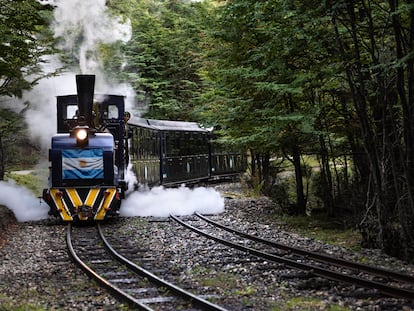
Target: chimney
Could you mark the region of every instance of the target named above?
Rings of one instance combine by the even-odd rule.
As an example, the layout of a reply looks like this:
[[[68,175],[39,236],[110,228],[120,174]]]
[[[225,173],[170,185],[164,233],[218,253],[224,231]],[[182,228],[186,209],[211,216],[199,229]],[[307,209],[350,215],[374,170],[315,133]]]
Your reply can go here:
[[[95,75],[76,75],[76,79],[77,91],[78,100],[79,116],[83,116],[85,119],[86,125],[91,126],[92,124],[93,117],[92,113],[93,109],[94,87],[95,83]]]

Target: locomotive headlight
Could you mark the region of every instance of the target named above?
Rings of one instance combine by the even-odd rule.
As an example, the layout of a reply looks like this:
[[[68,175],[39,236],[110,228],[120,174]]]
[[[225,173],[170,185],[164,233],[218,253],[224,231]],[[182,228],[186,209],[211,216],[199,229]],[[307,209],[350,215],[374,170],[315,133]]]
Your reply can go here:
[[[77,140],[82,141],[84,141],[88,136],[88,131],[85,129],[80,129],[76,132],[76,136]]]
[[[76,126],[72,131],[71,135],[75,137],[76,139],[76,144],[81,147],[82,147],[88,144],[88,138],[90,129],[86,126]]]

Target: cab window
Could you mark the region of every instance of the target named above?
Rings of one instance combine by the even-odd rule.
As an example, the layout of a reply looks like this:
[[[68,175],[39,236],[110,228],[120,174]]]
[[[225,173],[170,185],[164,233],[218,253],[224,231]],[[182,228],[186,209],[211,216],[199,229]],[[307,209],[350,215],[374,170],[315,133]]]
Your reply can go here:
[[[115,105],[108,105],[108,119],[119,119],[119,114],[118,107]]]
[[[67,107],[66,118],[69,119],[73,119],[77,117],[78,106],[76,105],[68,105]]]

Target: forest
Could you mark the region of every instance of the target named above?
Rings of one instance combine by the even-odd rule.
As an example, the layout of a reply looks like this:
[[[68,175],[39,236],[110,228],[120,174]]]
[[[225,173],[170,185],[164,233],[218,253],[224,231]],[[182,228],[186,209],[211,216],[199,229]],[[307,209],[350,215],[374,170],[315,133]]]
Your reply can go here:
[[[151,118],[194,121],[221,129],[220,142],[230,147],[248,152],[251,160],[247,181],[252,188],[274,199],[286,213],[302,216],[316,209],[330,217],[352,216],[362,235],[364,246],[381,249],[388,254],[410,261],[414,255],[414,0],[339,0],[305,1],[265,0],[259,1],[225,0],[107,0],[106,5],[112,14],[130,22],[132,33],[128,42],[101,43],[94,52],[99,54],[105,74],[115,80],[131,84],[137,95],[137,103],[146,107],[145,116]],[[0,148],[1,178],[10,160],[7,150],[15,140],[15,131],[24,131],[24,127],[16,124],[19,115],[5,108],[2,103],[9,97],[20,97],[49,74],[41,71],[42,56],[55,53],[68,68],[79,61],[59,44],[59,38],[50,33],[54,7],[35,0],[0,0]],[[288,167],[290,178],[284,178]]]

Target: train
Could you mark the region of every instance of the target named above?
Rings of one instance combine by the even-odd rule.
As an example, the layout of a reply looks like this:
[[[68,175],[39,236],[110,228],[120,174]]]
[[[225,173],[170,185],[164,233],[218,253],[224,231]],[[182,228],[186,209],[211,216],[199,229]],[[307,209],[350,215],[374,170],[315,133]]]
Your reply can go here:
[[[52,136],[49,152],[49,186],[43,190],[42,198],[49,205],[49,215],[55,216],[66,222],[100,221],[118,215],[122,202],[129,188],[140,189],[157,186],[169,187],[234,177],[245,171],[247,164],[246,157],[243,152],[231,151],[216,143],[216,135],[212,129],[205,128],[195,122],[146,119],[132,116],[125,109],[125,97],[121,95],[95,94],[95,75],[76,75],[77,94],[57,96],[57,133]],[[136,179],[131,186],[127,170],[131,170]]]

